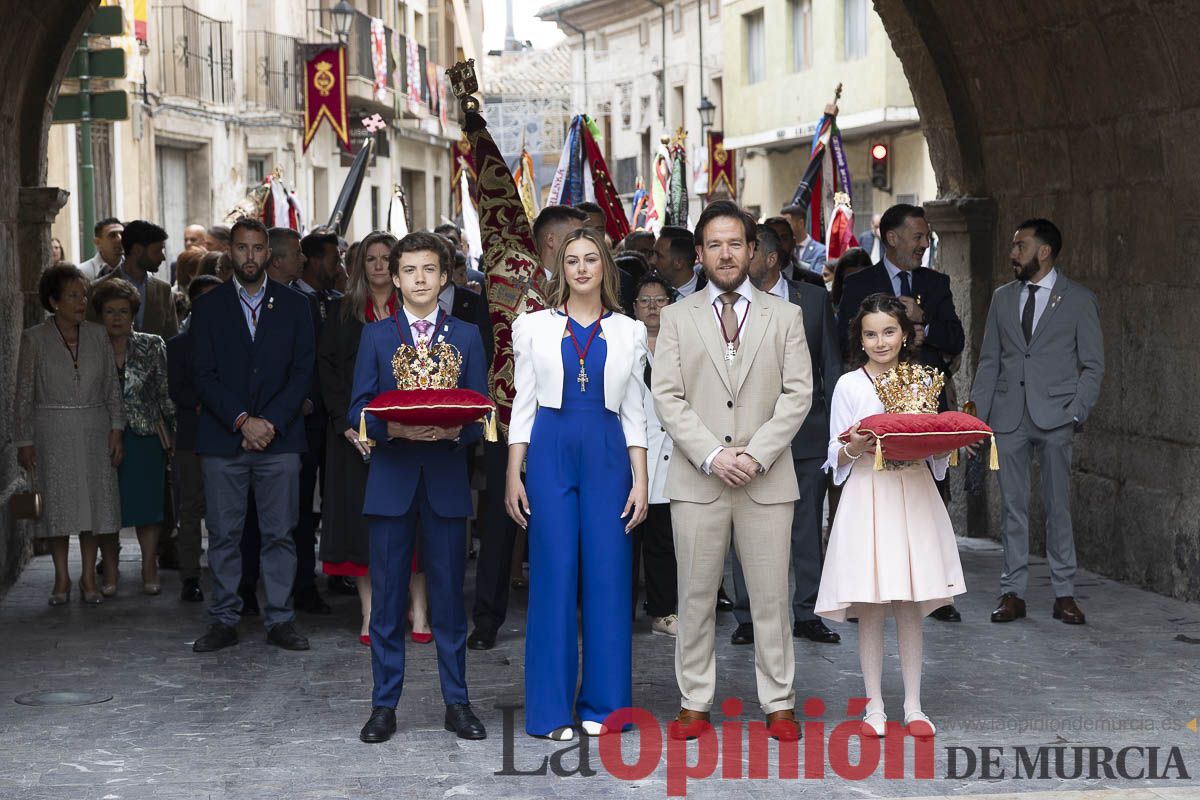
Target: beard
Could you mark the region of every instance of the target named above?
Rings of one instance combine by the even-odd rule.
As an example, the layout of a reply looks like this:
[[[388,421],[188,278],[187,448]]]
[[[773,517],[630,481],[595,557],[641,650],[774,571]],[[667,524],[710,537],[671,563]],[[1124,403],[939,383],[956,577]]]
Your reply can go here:
[[[704,272],[709,282],[722,291],[733,291],[745,281],[749,273],[749,262],[741,264],[735,276],[730,278],[719,272],[715,268],[711,270],[706,268]]]
[[[250,260],[240,265],[235,259],[233,262],[233,272],[241,284],[253,284],[259,281],[264,272],[266,266]]]
[[[1039,266],[1036,257],[1024,263],[1015,260],[1011,262],[1014,273],[1016,279],[1023,282],[1028,281],[1038,272]]]

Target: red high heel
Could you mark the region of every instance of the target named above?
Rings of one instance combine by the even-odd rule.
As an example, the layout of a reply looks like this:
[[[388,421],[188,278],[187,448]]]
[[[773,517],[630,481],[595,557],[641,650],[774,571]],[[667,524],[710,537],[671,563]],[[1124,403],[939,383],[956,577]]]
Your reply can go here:
[[[420,633],[413,631],[410,636],[415,643],[423,644],[427,644],[433,641],[433,637],[432,633]]]
[[[371,646],[371,637],[368,635],[360,635],[359,640],[360,644],[369,647]]]

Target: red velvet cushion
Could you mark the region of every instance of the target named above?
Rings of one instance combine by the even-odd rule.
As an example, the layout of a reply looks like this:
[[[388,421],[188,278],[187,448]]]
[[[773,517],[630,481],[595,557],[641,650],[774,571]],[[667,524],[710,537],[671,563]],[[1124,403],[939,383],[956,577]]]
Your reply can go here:
[[[955,411],[949,411],[938,414],[880,414],[869,416],[859,423],[859,432],[871,432],[883,444],[883,458],[892,461],[917,461],[932,455],[942,454],[982,440],[993,433],[988,425],[972,415]],[[849,442],[849,430],[839,436],[840,441]]]
[[[441,427],[453,427],[467,424],[477,421],[495,409],[495,404],[487,398],[472,390],[458,388],[454,389],[392,390],[379,395],[366,406],[365,410],[381,420],[409,425],[431,425]]]

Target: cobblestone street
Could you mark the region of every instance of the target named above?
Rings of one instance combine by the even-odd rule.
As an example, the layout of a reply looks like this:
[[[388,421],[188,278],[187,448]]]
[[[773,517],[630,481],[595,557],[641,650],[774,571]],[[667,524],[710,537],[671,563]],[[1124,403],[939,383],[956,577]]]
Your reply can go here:
[[[241,645],[215,655],[194,655],[189,644],[205,627],[201,607],[180,603],[175,573],[165,573],[164,595],[154,598],[131,593],[138,558],[135,538],[124,539],[122,594],[98,608],[83,607],[76,592],[65,609],[45,605],[52,574],[49,558],[36,558],[0,604],[0,635],[5,643],[0,692],[6,699],[0,725],[6,756],[0,764],[0,797],[36,800],[251,798],[658,797],[667,796],[667,758],[645,780],[621,781],[608,774],[595,747],[588,754],[594,777],[497,774],[535,771],[544,758],[567,746],[525,737],[520,708],[509,713],[517,732],[505,732],[503,707],[522,703],[524,593],[514,593],[515,605],[496,649],[467,656],[473,702],[490,733],[485,743],[461,742],[443,730],[433,647],[413,645],[397,735],[384,746],[361,745],[356,735],[369,710],[371,674],[368,651],[357,642],[356,601],[335,595],[333,617],[300,617],[300,627],[312,638],[313,650],[297,654],[269,647],[255,622],[243,623]],[[1197,607],[1081,573],[1077,594],[1090,619],[1086,627],[1067,627],[1050,619],[1051,596],[1045,564],[1034,567],[1029,619],[1006,625],[989,624],[1000,551],[988,541],[960,540],[970,593],[961,603],[962,625],[926,621],[925,711],[939,724],[934,778],[890,780],[879,770],[860,782],[837,777],[827,763],[824,781],[800,779],[780,781],[772,745],[771,780],[689,780],[689,797],[916,797],[971,793],[1115,790],[1088,797],[1200,797],[1200,787],[1174,769],[1167,780],[1079,779],[985,780],[979,765],[968,775],[959,750],[956,778],[947,778],[947,748],[1005,747],[998,764],[1012,775],[1015,746],[1157,746],[1159,773],[1176,745],[1189,777],[1200,767],[1200,736],[1185,727],[1200,711],[1195,695],[1200,615]],[[796,642],[797,696],[823,698],[827,734],[845,717],[845,699],[861,691],[853,625],[842,625],[842,645]],[[646,620],[635,625],[635,701],[664,721],[677,710],[672,640],[650,635]],[[742,721],[757,720],[751,648],[730,645],[731,617],[721,614],[718,641],[719,696],[747,699]],[[94,691],[114,696],[109,702],[74,708],[26,707],[11,698],[36,690]],[[889,712],[898,717],[902,700],[894,640],[889,629],[884,682]],[[624,736],[626,761],[635,761],[636,733]],[[1147,754],[1131,756],[1129,771],[1149,770]],[[577,748],[561,758],[566,771],[579,765]],[[690,744],[688,762],[697,763],[697,744]],[[851,764],[857,760],[857,740],[851,740]]]

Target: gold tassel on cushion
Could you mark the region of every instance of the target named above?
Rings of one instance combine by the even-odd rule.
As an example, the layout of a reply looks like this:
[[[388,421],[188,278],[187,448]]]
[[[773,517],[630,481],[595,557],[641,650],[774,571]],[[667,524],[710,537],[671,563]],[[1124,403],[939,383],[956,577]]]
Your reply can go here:
[[[949,459],[949,467],[957,467],[959,464],[959,453],[957,447],[950,452]]]
[[[360,412],[360,421],[358,441],[365,444],[369,447],[373,447],[376,443],[374,441],[368,438],[365,420],[365,409]]]
[[[874,469],[878,471],[882,471],[884,467],[883,450],[883,443],[881,439],[876,439],[875,455],[874,464]]]
[[[484,418],[483,425],[483,435],[485,440],[489,442],[494,442],[498,441],[497,424],[497,411],[494,410]]]
[[[998,453],[994,435],[991,436],[991,442],[989,466],[990,470],[995,471],[999,470]]]

